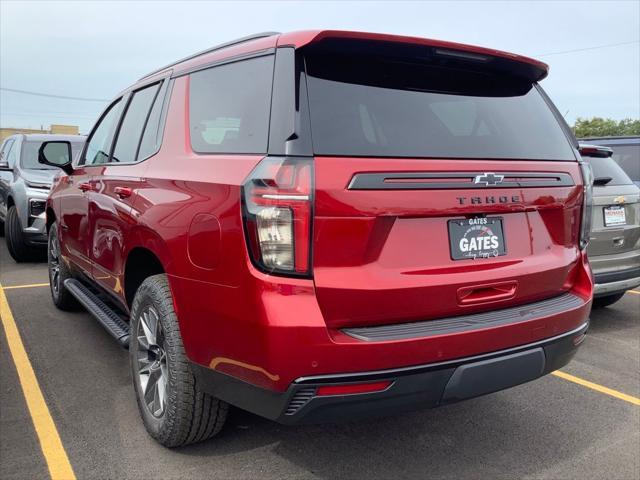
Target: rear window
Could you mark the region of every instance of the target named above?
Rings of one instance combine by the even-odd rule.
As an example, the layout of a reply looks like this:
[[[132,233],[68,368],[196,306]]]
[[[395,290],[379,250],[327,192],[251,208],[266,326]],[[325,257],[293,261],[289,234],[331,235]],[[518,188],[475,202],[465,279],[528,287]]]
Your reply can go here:
[[[640,144],[636,145],[611,145],[613,152],[613,158],[622,168],[632,180],[636,182],[640,181]]]
[[[403,58],[334,54],[306,54],[306,64],[314,153],[321,155],[513,159],[575,160],[572,148],[558,121],[540,93],[531,82],[517,77],[473,68],[467,69],[442,63],[436,64],[414,58]]]
[[[267,149],[274,55],[266,56],[219,66],[196,72],[190,75],[189,109],[191,144],[194,151],[202,153],[265,153]]]
[[[595,180],[611,178],[611,180],[604,183],[603,181],[602,185],[611,186],[632,184],[632,181],[622,168],[616,162],[613,158],[583,157],[582,158],[585,159],[591,164]]]
[[[22,144],[21,159],[21,167],[24,169],[38,169],[45,170],[58,168],[38,163],[38,151],[43,142],[39,141],[27,141]],[[85,142],[71,142],[72,154],[73,159],[76,159],[80,153]]]

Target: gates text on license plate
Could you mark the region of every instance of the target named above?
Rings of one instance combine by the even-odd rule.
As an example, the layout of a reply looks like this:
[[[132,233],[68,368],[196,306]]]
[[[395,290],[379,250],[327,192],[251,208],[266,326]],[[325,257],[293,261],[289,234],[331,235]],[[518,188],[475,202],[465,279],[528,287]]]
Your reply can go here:
[[[451,256],[452,260],[484,258],[491,258],[506,254],[506,249],[503,230],[502,218],[498,217],[480,217],[476,218],[449,220],[448,224]]]

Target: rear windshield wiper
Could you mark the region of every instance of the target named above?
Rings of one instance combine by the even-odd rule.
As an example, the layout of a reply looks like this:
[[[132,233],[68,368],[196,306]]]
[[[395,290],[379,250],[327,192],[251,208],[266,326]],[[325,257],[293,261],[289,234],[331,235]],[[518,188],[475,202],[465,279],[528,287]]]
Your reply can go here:
[[[594,180],[594,186],[602,186],[606,185],[610,182],[612,181],[612,177],[596,177]]]

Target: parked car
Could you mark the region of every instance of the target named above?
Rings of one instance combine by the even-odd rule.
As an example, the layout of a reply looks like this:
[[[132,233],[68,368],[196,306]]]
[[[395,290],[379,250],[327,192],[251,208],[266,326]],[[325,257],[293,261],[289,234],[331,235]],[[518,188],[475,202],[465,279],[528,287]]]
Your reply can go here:
[[[221,430],[230,404],[286,424],[352,419],[447,404],[524,383],[566,365],[585,337],[592,300],[592,279],[585,252],[589,234],[591,170],[580,158],[574,136],[537,82],[547,75],[547,65],[532,59],[485,48],[411,37],[336,31],[308,31],[288,34],[260,34],[210,49],[149,74],[115,97],[92,130],[76,167],[63,160],[69,144],[49,141],[40,148],[40,162],[65,169],[48,198],[49,272],[53,302],[63,310],[82,303],[129,352],[133,382],[142,419],[149,433],[163,445],[176,446],[206,439]]]
[[[611,156],[613,152],[610,148],[580,143],[581,156],[591,164],[594,176],[592,223],[592,231],[587,251],[594,276],[594,307],[604,307],[612,304],[621,299],[627,290],[640,285],[640,190]]]
[[[73,156],[81,150],[85,137],[77,136],[33,134],[16,134],[5,139],[0,149],[0,230],[4,233],[9,253],[18,262],[33,260],[39,257],[45,258],[47,241],[47,234],[45,224],[45,207],[53,177],[59,173],[59,169],[38,163],[38,150],[43,141],[56,140],[70,141]]]
[[[613,158],[622,168],[635,184],[640,188],[640,137],[636,136],[623,136],[619,137],[592,137],[579,140],[591,144],[595,144],[613,149]]]

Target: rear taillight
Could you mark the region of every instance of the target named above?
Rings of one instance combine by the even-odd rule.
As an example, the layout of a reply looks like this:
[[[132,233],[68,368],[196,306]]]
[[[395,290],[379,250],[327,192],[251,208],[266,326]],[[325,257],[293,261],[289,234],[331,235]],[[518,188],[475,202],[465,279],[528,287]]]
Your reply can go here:
[[[586,162],[581,162],[580,165],[583,181],[583,196],[582,215],[580,233],[580,249],[585,249],[589,242],[591,230],[592,218],[593,186],[594,177],[591,165]]]
[[[249,250],[253,263],[262,270],[268,273],[308,276],[310,272],[311,237],[313,194],[313,163],[311,159],[301,158],[265,157],[250,175],[243,186],[243,213]]]

